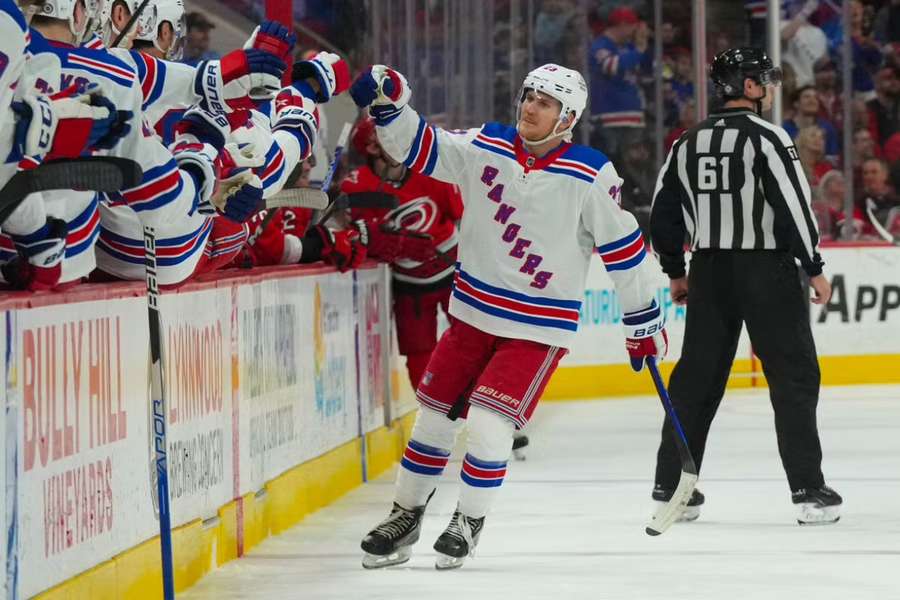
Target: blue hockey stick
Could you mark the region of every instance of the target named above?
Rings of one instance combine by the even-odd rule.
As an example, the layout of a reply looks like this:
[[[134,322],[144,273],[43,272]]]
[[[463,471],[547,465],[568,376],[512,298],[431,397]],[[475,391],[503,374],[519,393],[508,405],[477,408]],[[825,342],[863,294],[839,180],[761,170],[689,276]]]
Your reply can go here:
[[[681,461],[681,474],[677,488],[669,501],[658,509],[645,529],[647,534],[653,536],[659,535],[665,531],[678,519],[691,497],[698,478],[698,471],[690,451],[683,428],[670,399],[659,371],[654,357],[647,357],[646,362],[654,382],[657,392],[672,426],[672,431]]]

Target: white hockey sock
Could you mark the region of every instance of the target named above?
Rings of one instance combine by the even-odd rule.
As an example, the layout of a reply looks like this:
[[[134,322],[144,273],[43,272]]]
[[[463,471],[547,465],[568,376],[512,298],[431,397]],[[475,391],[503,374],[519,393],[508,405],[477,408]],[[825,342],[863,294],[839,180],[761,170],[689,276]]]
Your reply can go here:
[[[451,421],[444,415],[431,409],[420,407],[410,440],[407,445],[398,472],[395,489],[395,501],[401,506],[410,509],[424,505],[443,471],[448,461],[458,433],[463,423],[461,420]]]
[[[507,463],[511,453],[514,424],[507,418],[472,404],[468,416],[468,437],[467,452],[462,466],[461,475],[462,483],[459,500],[459,511],[470,517],[479,518],[486,515],[505,477]]]

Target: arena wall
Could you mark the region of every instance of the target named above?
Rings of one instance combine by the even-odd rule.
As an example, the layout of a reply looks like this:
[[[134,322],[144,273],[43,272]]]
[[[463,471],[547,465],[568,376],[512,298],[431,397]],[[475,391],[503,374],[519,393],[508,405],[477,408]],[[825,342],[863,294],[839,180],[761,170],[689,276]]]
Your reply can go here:
[[[825,306],[811,305],[811,321],[818,352],[823,384],[832,385],[888,383],[900,383],[900,247],[875,243],[867,244],[825,246],[822,250],[826,274],[832,282],[834,290],[832,300]],[[598,260],[591,265],[576,341],[547,388],[545,399],[559,399],[655,393],[649,375],[632,373],[622,341],[621,314],[613,285]],[[669,359],[661,363],[661,369],[668,375],[680,353],[686,314],[685,308],[674,305],[670,297],[666,278],[660,273],[657,297],[666,314],[669,340]],[[745,329],[742,334],[728,387],[737,388],[766,386],[760,363],[752,354],[750,341]]]
[[[271,269],[210,278],[162,295],[168,426],[168,461],[177,591],[185,589],[212,568],[241,555],[270,534],[280,532],[362,482],[383,472],[399,458],[411,427],[412,394],[392,349],[387,269],[370,265],[354,273],[338,274],[329,268]],[[142,285],[85,286],[67,294],[12,296],[2,304],[4,366],[0,378],[6,398],[4,441],[6,486],[0,486],[7,543],[2,545],[8,598],[161,598],[161,582],[151,433],[148,428],[148,336],[145,299]]]
[[[327,267],[281,268],[217,275],[162,295],[167,373],[169,468],[177,590],[184,590],[216,566],[243,555],[267,536],[285,530],[354,487],[390,468],[402,453],[413,422],[415,404],[401,360],[396,354],[389,308],[389,274],[385,268],[368,265],[355,273],[339,274]],[[143,285],[86,286],[66,294],[10,295],[0,305],[4,335],[0,336],[0,389],[5,390],[6,408],[0,440],[6,472],[0,496],[7,543],[0,546],[5,565],[7,598],[160,598],[161,576],[148,412],[148,336]],[[825,384],[900,382],[900,249],[889,245],[826,248],[823,253],[836,292],[831,304],[811,310]],[[633,374],[627,366],[615,293],[598,260],[592,267],[577,341],[547,390],[548,400],[653,392],[647,374]],[[764,386],[766,381],[744,335],[731,383],[732,387]],[[661,276],[658,295],[667,313],[672,357],[679,355],[685,312],[672,304]]]

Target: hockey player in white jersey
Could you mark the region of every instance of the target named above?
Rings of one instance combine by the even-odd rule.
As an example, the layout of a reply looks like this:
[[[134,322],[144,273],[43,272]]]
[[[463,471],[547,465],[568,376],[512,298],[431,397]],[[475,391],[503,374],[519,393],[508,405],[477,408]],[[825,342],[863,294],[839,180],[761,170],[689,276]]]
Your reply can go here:
[[[457,568],[473,552],[484,527],[485,516],[505,475],[515,429],[527,424],[548,381],[575,333],[590,259],[597,251],[616,285],[622,311],[626,346],[635,370],[642,368],[647,357],[663,358],[667,348],[663,316],[655,300],[656,266],[647,254],[635,219],[618,205],[622,180],[602,152],[570,143],[573,128],[588,101],[585,83],[579,72],[549,63],[527,74],[519,97],[516,127],[493,123],[465,131],[450,132],[431,126],[407,104],[411,92],[402,74],[380,65],[363,72],[350,88],[357,105],[370,109],[383,150],[412,169],[460,186],[465,207],[461,222],[456,278],[449,311],[455,319],[435,350],[416,393],[421,407],[398,473],[392,510],[362,541],[364,567],[374,568],[408,561],[428,501],[446,465],[465,416],[468,433],[458,504],[450,522],[435,544],[437,569]]]
[[[159,226],[198,211],[214,213],[210,200],[216,184],[215,161],[223,147],[228,128],[227,120],[199,111],[185,121],[181,138],[171,153],[156,140],[137,127],[109,152],[113,155],[133,159],[140,163],[144,172],[143,183],[120,193],[120,199],[140,216],[142,223]],[[84,32],[89,13],[83,0],[50,0],[46,4],[42,15],[35,18],[32,45],[33,58],[29,61],[32,86],[39,90],[54,90],[69,83],[95,82],[118,104],[140,115],[143,96],[132,69],[107,51],[80,48],[75,45]],[[85,196],[77,191],[54,196],[62,203],[70,229],[66,259],[63,268],[63,281],[81,278],[94,268],[93,244],[100,229],[96,195]],[[221,212],[251,215],[259,196],[245,186],[226,199]],[[252,80],[245,63],[235,75],[237,79]],[[75,227],[79,232],[78,239],[72,240]]]
[[[76,157],[86,150],[109,147],[124,131],[118,121],[120,116],[110,101],[96,94],[73,97],[48,97],[17,85],[24,71],[30,35],[26,24],[38,9],[39,2],[21,2],[22,13],[12,0],[0,0],[0,111],[4,115],[0,128],[0,188],[21,168],[32,168],[44,160]],[[0,260],[3,280],[14,288],[33,290],[51,289],[59,282],[66,243],[67,226],[65,221],[47,216],[42,194],[31,194],[2,224],[4,235],[0,240]]]
[[[256,28],[243,49],[230,52],[220,61],[207,61],[196,67],[163,61],[159,56],[170,53],[172,44],[178,46],[184,9],[180,0],[156,0],[146,7],[156,19],[140,19],[142,24],[134,36],[134,45],[139,51],[110,50],[136,69],[144,94],[143,109],[149,125],[167,145],[173,141],[174,125],[191,102],[208,106],[218,99],[225,98],[224,106],[232,129],[227,141],[252,146],[264,164],[253,170],[256,175],[252,185],[261,187],[261,197],[267,197],[279,191],[292,165],[308,155],[309,139],[315,138],[314,105],[312,99],[305,120],[298,122],[284,111],[274,116],[273,121],[245,107],[253,106],[266,95],[281,89],[280,78],[259,68],[255,73],[252,89],[237,88],[231,81],[237,63],[264,64],[260,57],[273,57],[282,67],[293,46],[294,36],[287,28],[275,22],[265,22]],[[219,268],[229,263],[247,239],[247,232],[242,224],[251,214],[207,216],[197,212],[157,227],[158,283],[167,286],[178,285],[195,275]],[[97,246],[98,271],[93,278],[137,280],[144,277],[142,223],[126,205],[112,202],[101,205],[101,231]],[[139,2],[106,2],[101,21],[107,36],[117,35]],[[207,81],[217,79],[226,83],[209,88]],[[250,99],[251,91],[261,96]]]

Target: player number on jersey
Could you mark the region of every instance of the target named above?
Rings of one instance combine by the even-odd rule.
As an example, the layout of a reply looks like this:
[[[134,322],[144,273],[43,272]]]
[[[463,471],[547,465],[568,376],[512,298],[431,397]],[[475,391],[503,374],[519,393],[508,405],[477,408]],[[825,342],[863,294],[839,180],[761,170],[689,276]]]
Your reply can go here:
[[[700,190],[707,190],[729,189],[729,165],[730,157],[700,156],[698,160],[698,186]],[[718,175],[721,170],[721,177]]]

